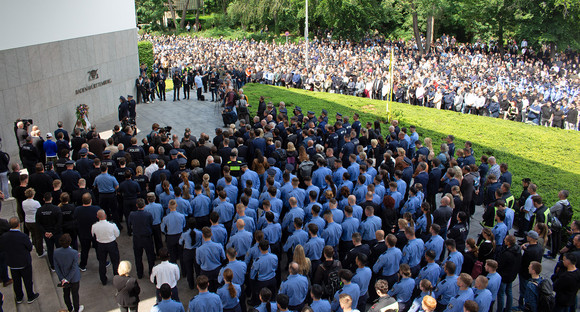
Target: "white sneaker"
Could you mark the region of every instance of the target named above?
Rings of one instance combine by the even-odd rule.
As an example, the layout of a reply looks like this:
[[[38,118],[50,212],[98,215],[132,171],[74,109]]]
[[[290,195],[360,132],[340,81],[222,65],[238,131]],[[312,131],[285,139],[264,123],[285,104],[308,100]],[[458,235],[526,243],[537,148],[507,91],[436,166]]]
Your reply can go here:
[[[84,305],[79,305],[79,307],[77,311],[75,312],[80,312],[84,311]]]
[[[46,250],[45,252],[44,250],[43,254],[38,256],[40,258],[45,257],[47,254]]]

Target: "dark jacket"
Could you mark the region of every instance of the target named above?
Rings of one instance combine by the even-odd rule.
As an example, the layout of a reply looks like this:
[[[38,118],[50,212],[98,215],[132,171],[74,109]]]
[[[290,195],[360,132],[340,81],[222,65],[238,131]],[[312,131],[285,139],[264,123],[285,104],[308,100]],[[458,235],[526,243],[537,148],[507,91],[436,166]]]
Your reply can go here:
[[[380,297],[379,299],[376,303],[372,305],[368,312],[379,312],[393,310],[398,310],[398,302],[394,298],[387,295],[388,296]]]
[[[101,207],[92,205],[90,206],[80,206],[76,207],[73,215],[77,222],[78,228],[78,235],[80,239],[92,239],[91,229],[93,224],[99,221],[97,217],[97,213],[100,208]]]
[[[531,277],[528,271],[529,264],[533,261],[536,261],[541,263],[543,255],[544,249],[540,244],[535,244],[533,245],[528,245],[524,251],[522,257],[521,263],[520,272],[519,271],[520,276],[526,279],[530,279]]]
[[[31,265],[31,257],[30,253],[32,250],[32,244],[30,240],[27,235],[17,230],[10,230],[2,235],[0,238],[0,250],[5,252],[6,258],[6,265],[12,268],[20,268],[25,267]]]
[[[57,234],[62,233],[62,213],[59,207],[49,203],[42,206],[36,211],[36,224],[43,235],[48,232],[53,234]]]
[[[118,304],[122,307],[137,307],[140,300],[139,297],[140,292],[140,288],[137,279],[126,276],[115,275],[113,279],[113,285],[117,292],[115,296]]]
[[[514,245],[514,246],[504,249],[499,256],[498,261],[498,272],[502,278],[502,283],[510,283],[514,281],[517,275],[520,270],[521,262],[521,250],[518,245]]]

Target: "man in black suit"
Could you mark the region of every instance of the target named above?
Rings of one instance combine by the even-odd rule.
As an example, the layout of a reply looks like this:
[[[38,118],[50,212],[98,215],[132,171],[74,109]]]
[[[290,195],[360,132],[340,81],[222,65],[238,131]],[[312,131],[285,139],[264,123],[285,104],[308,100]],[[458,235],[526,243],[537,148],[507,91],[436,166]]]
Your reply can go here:
[[[214,162],[214,157],[212,156],[208,156],[206,162],[206,166],[204,170],[204,172],[208,174],[210,177],[210,182],[214,184],[214,185],[218,183],[217,182],[221,177],[221,166],[218,164]]]
[[[173,101],[179,101],[179,92],[182,85],[182,78],[179,72],[175,72],[173,75],[174,93],[174,97]]]
[[[75,209],[73,217],[77,221],[78,229],[78,235],[81,245],[81,256],[79,266],[81,271],[86,271],[86,264],[87,266],[89,252],[91,247],[96,248],[96,242],[91,233],[91,228],[94,223],[98,222],[97,213],[101,207],[92,205],[92,198],[91,193],[88,192],[82,195],[82,206],[80,206]]]
[[[32,251],[32,244],[28,236],[19,231],[20,223],[18,217],[11,217],[9,221],[10,229],[9,231],[0,236],[0,249],[6,253],[6,263],[10,268],[13,279],[13,288],[16,301],[19,305],[23,300],[24,294],[22,290],[22,283],[24,280],[24,285],[27,293],[28,303],[34,302],[40,295],[33,291],[32,265],[30,252]]]

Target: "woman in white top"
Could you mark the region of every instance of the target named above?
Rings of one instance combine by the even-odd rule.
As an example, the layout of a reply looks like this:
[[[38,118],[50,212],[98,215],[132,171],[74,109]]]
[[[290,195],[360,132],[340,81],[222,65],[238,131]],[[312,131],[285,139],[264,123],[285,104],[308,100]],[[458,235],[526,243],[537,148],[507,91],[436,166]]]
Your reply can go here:
[[[44,256],[43,244],[43,240],[40,231],[36,225],[35,217],[37,209],[41,207],[41,204],[37,201],[33,199],[35,195],[35,191],[32,187],[25,190],[25,195],[27,199],[23,201],[22,206],[23,210],[25,214],[25,225],[31,234],[32,238],[32,241],[38,256],[40,257]]]

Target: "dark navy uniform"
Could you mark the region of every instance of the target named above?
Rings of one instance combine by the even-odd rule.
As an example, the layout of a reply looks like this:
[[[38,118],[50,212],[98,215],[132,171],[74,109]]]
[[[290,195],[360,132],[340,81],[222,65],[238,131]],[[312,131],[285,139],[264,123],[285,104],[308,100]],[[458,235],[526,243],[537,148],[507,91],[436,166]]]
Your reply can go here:
[[[128,229],[133,232],[133,248],[137,273],[138,278],[142,278],[144,271],[142,260],[143,251],[144,249],[147,257],[149,273],[150,274],[155,264],[155,254],[152,236],[153,232],[153,216],[148,212],[144,210],[138,210],[130,213],[128,217]]]

